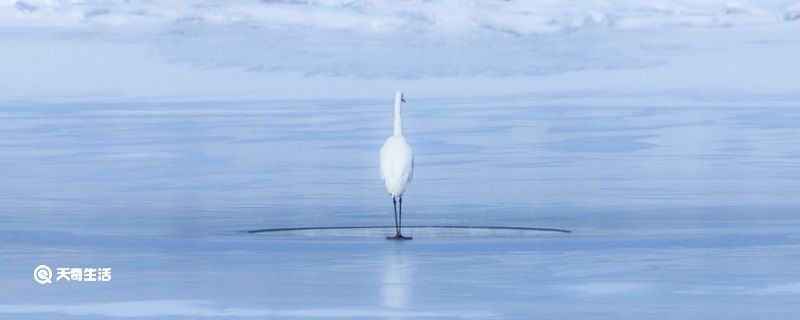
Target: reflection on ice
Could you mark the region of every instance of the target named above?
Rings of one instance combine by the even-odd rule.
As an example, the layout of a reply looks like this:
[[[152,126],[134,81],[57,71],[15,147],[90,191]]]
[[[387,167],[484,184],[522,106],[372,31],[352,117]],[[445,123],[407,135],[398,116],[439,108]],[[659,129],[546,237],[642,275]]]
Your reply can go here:
[[[385,260],[384,271],[381,283],[381,305],[386,307],[397,308],[405,308],[409,307],[412,294],[412,287],[414,272],[413,262],[408,256],[398,249],[386,255]]]

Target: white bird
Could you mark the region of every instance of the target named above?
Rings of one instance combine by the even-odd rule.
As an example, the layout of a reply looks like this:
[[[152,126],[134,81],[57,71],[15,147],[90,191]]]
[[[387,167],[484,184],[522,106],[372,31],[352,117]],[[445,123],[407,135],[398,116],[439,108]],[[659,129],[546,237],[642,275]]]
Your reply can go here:
[[[414,163],[412,150],[402,133],[401,104],[405,102],[402,92],[397,91],[395,95],[394,106],[394,131],[393,135],[387,138],[380,150],[380,172],[387,191],[392,198],[394,204],[396,233],[395,237],[387,237],[387,239],[403,240],[412,238],[403,236],[401,232],[402,218],[402,197],[412,179]],[[399,216],[398,213],[398,201],[400,205]]]

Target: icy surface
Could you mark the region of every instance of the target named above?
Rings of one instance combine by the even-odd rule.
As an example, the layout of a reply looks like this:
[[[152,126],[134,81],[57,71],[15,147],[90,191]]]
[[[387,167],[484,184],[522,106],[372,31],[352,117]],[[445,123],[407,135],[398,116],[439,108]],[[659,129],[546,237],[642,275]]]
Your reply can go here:
[[[378,318],[795,319],[800,312],[800,216],[800,144],[798,3],[789,1],[534,1],[284,1],[159,3],[148,1],[0,1],[0,308],[0,318],[26,319],[185,318]],[[393,222],[391,205],[378,176],[377,149],[391,132],[393,91],[406,91],[404,131],[416,154],[415,176],[404,201],[404,222],[413,225],[515,226],[566,229],[573,232],[514,237],[504,233],[417,232],[412,242],[385,241],[381,229],[347,235],[330,231],[286,235],[250,234],[248,230],[313,226],[387,226]],[[54,267],[113,267],[112,282],[37,284],[32,278],[33,269],[42,263]]]
[[[480,101],[408,99],[406,132],[416,151],[418,174],[406,199],[406,223],[527,226],[565,228],[573,233],[531,237],[450,237],[415,235],[415,240],[399,243],[384,241],[381,234],[277,237],[243,231],[268,227],[390,225],[391,205],[378,180],[376,151],[391,124],[391,101],[157,103],[4,105],[2,213],[2,313],[16,318],[113,316],[130,317],[425,318],[527,318],[533,313],[543,317],[570,316],[601,318],[791,318],[796,315],[800,265],[796,190],[800,189],[797,146],[800,111],[788,108],[626,107],[571,107],[537,103],[535,98],[505,98]],[[55,283],[44,287],[31,280],[32,267],[43,263],[53,266],[112,266],[114,279],[109,283]]]

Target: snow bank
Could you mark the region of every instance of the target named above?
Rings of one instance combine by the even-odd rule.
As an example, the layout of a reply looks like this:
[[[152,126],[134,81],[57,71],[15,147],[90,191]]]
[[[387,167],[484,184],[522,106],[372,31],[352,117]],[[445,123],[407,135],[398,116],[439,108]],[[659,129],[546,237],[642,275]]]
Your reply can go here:
[[[22,100],[229,99],[378,98],[401,87],[415,96],[446,97],[551,94],[606,96],[634,95],[642,97],[677,95],[714,97],[795,95],[797,91],[793,81],[800,67],[795,56],[800,44],[800,2],[774,1],[576,1],[492,1],[482,0],[460,1],[290,1],[111,1],[0,0],[0,100]]]
[[[800,3],[783,1],[741,1],[719,0],[690,1],[686,0],[642,1],[561,1],[555,0],[533,1],[499,1],[479,0],[461,1],[439,0],[429,1],[303,0],[226,2],[222,1],[177,1],[169,2],[112,0],[108,1],[6,0],[0,3],[0,27],[65,27],[74,28],[95,27],[168,27],[187,23],[207,25],[240,25],[263,28],[282,27],[307,27],[325,30],[343,30],[355,32],[477,32],[484,31],[517,34],[537,34],[567,31],[584,28],[637,29],[673,26],[719,26],[794,23],[800,20]]]

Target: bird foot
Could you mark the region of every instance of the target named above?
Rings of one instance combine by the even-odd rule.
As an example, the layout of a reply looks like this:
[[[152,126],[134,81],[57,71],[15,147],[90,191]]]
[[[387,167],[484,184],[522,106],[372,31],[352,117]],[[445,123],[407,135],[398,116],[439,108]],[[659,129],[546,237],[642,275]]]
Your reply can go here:
[[[404,235],[398,233],[394,236],[390,236],[385,238],[388,240],[412,240],[413,238],[414,237],[410,237],[402,236]]]

